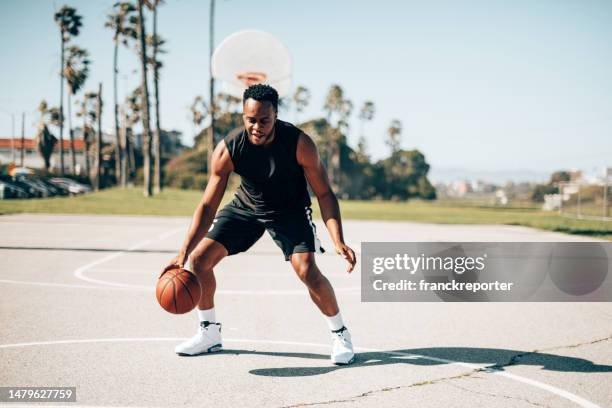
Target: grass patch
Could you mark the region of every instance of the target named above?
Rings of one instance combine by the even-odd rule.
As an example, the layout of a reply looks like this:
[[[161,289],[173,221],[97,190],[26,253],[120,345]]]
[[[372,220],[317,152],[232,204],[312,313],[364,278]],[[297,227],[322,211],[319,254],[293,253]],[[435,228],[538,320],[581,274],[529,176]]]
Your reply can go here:
[[[612,240],[612,222],[573,219],[560,216],[556,213],[543,211],[523,204],[515,207],[500,207],[477,205],[466,203],[412,201],[406,202],[356,201],[341,201],[342,217],[346,219],[401,221],[448,224],[492,224],[519,225],[559,232],[597,237]],[[160,194],[150,198],[143,197],[142,189],[137,187],[125,189],[114,188],[80,196],[42,199],[16,200],[0,200],[0,214],[27,213],[77,214],[135,215],[191,216],[202,195],[202,191],[166,189]],[[233,194],[229,193],[224,198],[223,203],[229,202]],[[315,215],[319,216],[318,205],[313,204]]]
[[[191,216],[202,195],[202,192],[176,189],[165,189],[161,194],[148,198],[143,197],[142,188],[133,188],[124,189],[115,188],[73,197],[55,197],[43,199],[9,200],[0,200],[0,214],[29,213],[76,214],[136,215]]]

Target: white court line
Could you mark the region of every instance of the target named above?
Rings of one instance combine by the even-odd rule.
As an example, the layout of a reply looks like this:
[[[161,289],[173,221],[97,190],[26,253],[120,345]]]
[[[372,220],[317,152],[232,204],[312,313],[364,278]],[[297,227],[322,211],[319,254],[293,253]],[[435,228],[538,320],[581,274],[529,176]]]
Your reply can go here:
[[[229,278],[234,277],[247,278],[252,277],[256,278],[261,277],[288,278],[294,280],[298,277],[297,276],[290,267],[287,270],[278,272],[265,272],[243,271],[223,271],[223,275]],[[115,273],[127,275],[153,275],[149,269],[116,268],[106,268],[96,267],[95,269],[91,269],[92,272],[111,273]],[[350,274],[345,271],[341,272],[326,272],[323,274],[327,277],[344,277]]]
[[[18,343],[0,345],[0,349],[17,348],[36,346],[72,344],[97,343],[130,342],[184,341],[187,338],[157,337],[159,338],[115,338],[81,339]],[[600,408],[598,405],[568,391],[531,379],[502,371],[492,370],[487,371],[482,371],[483,374],[492,374],[497,375],[533,386],[573,402],[582,407],[589,408]],[[392,355],[407,357],[411,359],[423,359],[452,365],[456,365],[472,369],[482,369],[488,367],[485,365],[480,365],[415,354],[361,347],[355,347],[356,351],[375,352]],[[245,343],[289,345],[324,348],[329,349],[329,344],[275,340],[239,339],[224,339],[224,342],[235,343]]]
[[[86,289],[111,290],[137,291],[148,292],[154,292],[156,287],[150,286],[114,283],[108,281],[104,286],[54,283],[49,282],[27,281],[0,279],[0,283],[28,285],[33,286],[42,286],[67,288]],[[257,291],[251,290],[220,290],[216,291],[215,295],[261,295],[274,296],[297,295],[308,295],[308,291],[304,288],[299,290],[276,290],[278,291],[268,290]],[[351,293],[360,293],[360,287],[351,287],[347,288],[336,288],[334,292]],[[95,280],[99,282],[107,282],[105,281]]]
[[[67,284],[46,282],[28,281],[18,281],[14,280],[0,279],[0,283],[16,284],[36,286],[59,287],[66,288],[89,289],[99,289],[107,290],[111,289],[122,290],[132,290],[134,289],[122,288],[111,288],[103,286],[86,285],[72,284]]]
[[[72,274],[78,279],[93,283],[117,287],[126,287],[139,288],[141,291],[143,287],[148,290],[149,287],[138,285],[130,285],[111,282],[90,278],[84,275],[85,271],[105,262],[112,260],[128,252],[138,249],[147,245],[155,240],[161,240],[183,230],[185,228],[177,228],[159,235],[154,239],[149,239],[141,242],[130,247],[125,251],[119,251],[84,265],[76,269]]]
[[[149,239],[134,245],[124,251],[120,251],[106,256],[97,260],[84,265],[76,269],[73,274],[76,278],[88,282],[110,287],[137,290],[140,291],[154,291],[156,287],[152,286],[139,285],[120,283],[92,278],[84,275],[84,272],[91,269],[96,266],[116,258],[126,253],[150,244],[152,242],[166,238],[179,231],[184,229],[180,228],[169,231],[153,239]],[[303,295],[307,295],[307,291],[304,289],[300,290],[266,290],[262,291],[246,290],[218,290],[215,294],[224,295]],[[335,289],[336,292],[349,293],[360,292],[360,287],[351,287],[349,288],[341,288]]]

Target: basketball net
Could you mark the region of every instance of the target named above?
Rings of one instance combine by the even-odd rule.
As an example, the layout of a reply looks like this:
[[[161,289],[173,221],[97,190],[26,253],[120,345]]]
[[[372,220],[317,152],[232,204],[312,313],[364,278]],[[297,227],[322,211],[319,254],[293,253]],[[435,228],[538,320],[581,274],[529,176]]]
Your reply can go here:
[[[264,83],[267,79],[267,74],[260,72],[243,72],[236,75],[236,78],[240,81],[247,87],[257,84]]]

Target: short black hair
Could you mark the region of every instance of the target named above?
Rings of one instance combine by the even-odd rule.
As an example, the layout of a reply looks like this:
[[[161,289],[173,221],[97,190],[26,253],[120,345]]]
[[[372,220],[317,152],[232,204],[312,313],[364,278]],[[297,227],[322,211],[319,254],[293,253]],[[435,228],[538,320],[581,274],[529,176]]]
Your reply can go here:
[[[247,99],[251,98],[260,102],[269,101],[277,112],[278,110],[278,102],[279,98],[278,93],[274,88],[268,85],[262,84],[256,84],[252,85],[245,90],[243,96],[243,105]]]

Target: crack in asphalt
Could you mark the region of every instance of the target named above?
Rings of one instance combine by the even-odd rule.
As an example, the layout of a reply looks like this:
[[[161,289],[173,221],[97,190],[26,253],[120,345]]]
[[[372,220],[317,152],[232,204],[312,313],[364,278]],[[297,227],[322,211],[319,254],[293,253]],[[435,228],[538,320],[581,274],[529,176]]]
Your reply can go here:
[[[591,345],[607,341],[612,340],[612,336],[601,338],[590,341],[568,345],[562,346],[558,346],[546,348],[533,350],[534,351],[524,352],[518,353],[510,357],[507,363],[502,364],[498,364],[479,370],[483,371],[494,370],[501,370],[506,367],[512,366],[518,364],[520,359],[526,356],[543,352],[547,352],[557,350],[577,348],[584,346]]]
[[[319,405],[327,405],[337,403],[355,402],[355,399],[367,397],[373,394],[378,393],[410,388],[434,384],[439,382],[468,377],[483,370],[479,368],[453,376],[421,381],[407,385],[403,385],[392,387],[386,387],[365,392],[355,396],[344,399],[307,403],[301,403],[293,405],[284,406],[280,408],[294,408]]]
[[[576,348],[587,345],[590,345],[606,341],[612,340],[612,334],[611,336],[594,340],[592,341],[574,344],[573,345],[563,346],[545,349],[541,350],[542,351],[549,351],[557,349],[572,348]]]
[[[612,336],[608,336],[590,341],[563,346],[559,346],[534,350],[534,351],[518,353],[514,355],[504,364],[497,364],[485,367],[479,368],[453,376],[421,381],[407,385],[403,385],[392,387],[387,387],[371,390],[349,398],[307,403],[301,403],[280,407],[283,408],[295,408],[320,405],[328,405],[338,403],[342,403],[355,402],[356,399],[368,397],[373,394],[428,385],[432,385],[440,382],[444,382],[449,385],[474,393],[496,397],[522,400],[532,405],[537,406],[548,407],[523,398],[497,394],[487,394],[464,388],[450,382],[452,380],[469,378],[479,373],[483,372],[502,371],[505,367],[509,367],[518,364],[520,359],[525,356],[542,352],[555,350],[576,348],[584,346],[612,340]]]
[[[493,397],[498,398],[502,398],[522,401],[534,406],[550,408],[549,406],[537,403],[532,401],[525,398],[507,395],[487,393],[466,388],[450,382],[447,382],[447,384],[464,391],[480,395]]]

